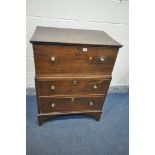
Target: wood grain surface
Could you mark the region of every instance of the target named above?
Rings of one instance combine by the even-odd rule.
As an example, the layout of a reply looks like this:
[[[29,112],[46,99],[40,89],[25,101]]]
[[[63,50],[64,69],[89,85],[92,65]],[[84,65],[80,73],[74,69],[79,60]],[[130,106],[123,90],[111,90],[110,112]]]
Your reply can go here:
[[[35,71],[37,76],[50,76],[54,74],[74,74],[78,72],[78,73],[85,74],[96,74],[111,75],[115,61],[117,56],[118,50],[117,48],[89,47],[84,47],[87,48],[87,51],[83,51],[83,48],[74,46],[67,46],[47,45],[33,45],[34,53],[35,67]],[[51,57],[52,57],[56,58],[54,62],[51,61]],[[102,63],[101,58],[105,59]]]
[[[60,28],[37,27],[35,33],[30,41],[33,45],[33,49],[35,66],[35,82],[38,111],[37,118],[38,116],[38,124],[40,125],[48,119],[53,118],[64,115],[73,115],[84,114],[89,115],[95,117],[98,122],[101,116],[103,104],[107,94],[111,79],[113,69],[117,56],[119,48],[123,46],[113,39],[103,31],[87,30],[72,29]]]
[[[86,94],[84,95],[97,94],[105,94],[107,91],[108,90],[111,79],[94,79],[96,78],[88,79],[78,79],[78,77],[71,79],[54,79],[47,81],[46,79],[45,82],[42,78],[42,80],[38,80],[36,77],[37,94],[40,96],[44,96],[59,95],[81,95]],[[78,84],[74,85],[74,81],[78,82],[76,83]],[[52,91],[51,87],[55,88]]]
[[[102,97],[96,97],[92,96],[94,97],[67,97],[63,98],[45,97],[39,97],[40,114],[41,113],[58,112],[71,111],[75,111],[96,110],[101,110],[102,106],[102,102],[104,98]]]
[[[106,46],[121,47],[123,46],[108,35],[108,34],[103,31],[91,30],[74,29],[62,28],[48,27],[44,27],[38,26],[35,31],[34,34],[31,39],[30,42],[34,44],[52,44],[75,45],[80,45],[99,46]]]

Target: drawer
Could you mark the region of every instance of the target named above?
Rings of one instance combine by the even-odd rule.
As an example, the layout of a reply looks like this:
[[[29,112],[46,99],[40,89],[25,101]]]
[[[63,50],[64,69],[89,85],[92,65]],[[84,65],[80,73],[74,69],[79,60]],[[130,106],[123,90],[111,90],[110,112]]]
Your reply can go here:
[[[107,91],[108,90],[111,79],[110,78],[104,79],[90,79],[92,78],[87,79],[73,78],[75,79],[70,78],[66,79],[61,79],[61,78],[49,80],[50,79],[40,79],[36,78],[36,82],[37,94],[40,96],[60,95],[73,95],[98,94],[105,94]]]
[[[101,110],[102,108],[102,103],[104,99],[104,97],[67,97],[63,98],[43,97],[39,97],[39,105],[40,113],[58,112],[77,111],[83,111],[88,110],[86,111],[97,110]]]
[[[116,58],[118,49],[117,48],[103,47],[79,47],[73,46],[43,45],[33,45],[34,52],[35,66],[36,75],[39,76],[49,76],[55,74],[74,74],[78,72],[78,73],[93,74],[100,74],[111,75]]]

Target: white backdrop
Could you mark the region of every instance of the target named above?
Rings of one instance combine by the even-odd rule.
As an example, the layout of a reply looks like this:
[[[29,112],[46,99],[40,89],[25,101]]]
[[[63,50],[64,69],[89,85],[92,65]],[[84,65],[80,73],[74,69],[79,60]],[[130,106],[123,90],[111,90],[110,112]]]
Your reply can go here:
[[[128,0],[27,0],[27,21],[26,25],[27,29],[26,33],[27,37],[26,46],[26,61],[27,65],[26,74],[26,87],[34,87],[34,65],[32,47],[29,41],[37,25],[38,26],[60,27],[69,28],[91,29],[96,30],[102,30],[106,32],[123,45],[123,48],[121,48],[114,68],[113,75],[113,79],[110,86],[127,86],[129,82],[128,73],[129,68],[128,65],[128,50],[129,52],[128,43],[129,45],[128,36],[129,27],[128,18]]]

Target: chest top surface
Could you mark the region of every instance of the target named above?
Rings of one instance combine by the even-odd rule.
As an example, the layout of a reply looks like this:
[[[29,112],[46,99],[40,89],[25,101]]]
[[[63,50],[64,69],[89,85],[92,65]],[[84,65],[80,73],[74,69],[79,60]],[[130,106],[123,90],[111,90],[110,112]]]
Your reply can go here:
[[[56,44],[74,45],[78,45],[103,46],[120,47],[122,47],[123,46],[108,35],[108,34],[103,31],[91,30],[73,29],[64,28],[46,27],[37,26],[35,31],[30,41],[31,43],[36,44],[53,44],[58,45]]]

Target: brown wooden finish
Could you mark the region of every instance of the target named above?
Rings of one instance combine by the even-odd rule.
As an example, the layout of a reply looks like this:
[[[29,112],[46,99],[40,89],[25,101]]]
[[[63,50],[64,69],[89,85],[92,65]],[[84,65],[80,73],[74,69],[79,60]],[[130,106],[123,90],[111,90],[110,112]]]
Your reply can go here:
[[[67,97],[63,98],[47,97],[39,97],[39,101],[40,113],[58,112],[76,111],[97,110],[101,110],[102,106],[103,97],[96,97],[92,96],[94,97]]]
[[[66,79],[53,79],[48,81],[46,80],[39,80],[36,78],[37,91],[39,96],[43,96],[60,95],[76,95],[76,94],[80,95],[85,94],[85,95],[90,94],[104,94],[107,92],[111,79],[82,79],[76,78],[70,79],[72,78]]]
[[[83,51],[83,47],[71,46],[66,46],[46,45],[33,45],[34,50],[35,66],[36,75],[39,76],[50,76],[54,74],[60,74],[58,73],[65,74],[67,73],[72,74],[76,73],[91,74],[100,74],[111,75],[113,68],[117,55],[118,48],[114,48],[96,47],[84,47],[87,48],[87,51]],[[51,61],[51,57],[52,57],[56,58],[54,62]],[[101,59],[105,59],[102,62]]]
[[[41,125],[46,121],[50,119],[51,119],[55,118],[59,116],[74,115],[82,115],[80,114],[84,115],[83,114],[87,115],[92,116],[97,120],[95,121],[99,121],[102,113],[102,111],[86,111],[80,112],[82,111],[78,111],[74,112],[65,112],[55,113],[57,112],[49,113],[40,114],[36,115],[38,116],[38,125]]]
[[[104,31],[90,30],[71,29],[65,28],[46,27],[44,27],[38,26],[33,36],[30,41],[31,43],[36,44],[57,44],[62,45],[60,44],[67,45],[80,45],[99,46],[103,46],[118,47],[122,47],[122,45],[113,39],[106,33]]]
[[[113,69],[119,48],[123,46],[113,39],[103,31],[85,30],[58,28],[41,27],[37,27],[35,32],[30,42],[33,44],[33,48],[35,67],[35,82],[38,111],[37,118],[38,116],[38,124],[41,125],[45,121],[51,118],[54,118],[58,116],[69,115],[75,115],[84,114],[92,116],[99,122],[102,112],[102,110],[106,96],[110,83]]]
[[[64,79],[69,79],[67,80],[72,79],[73,79],[77,78],[82,80],[83,79],[111,79],[112,76],[110,75],[106,75],[102,74],[98,75],[94,74],[79,74],[78,72],[74,74],[68,74],[70,73],[66,74],[59,74],[61,73],[57,74],[53,74],[52,76],[35,76],[37,80],[38,78],[39,82],[40,80],[43,81],[47,81],[55,79],[57,79],[57,81]]]

